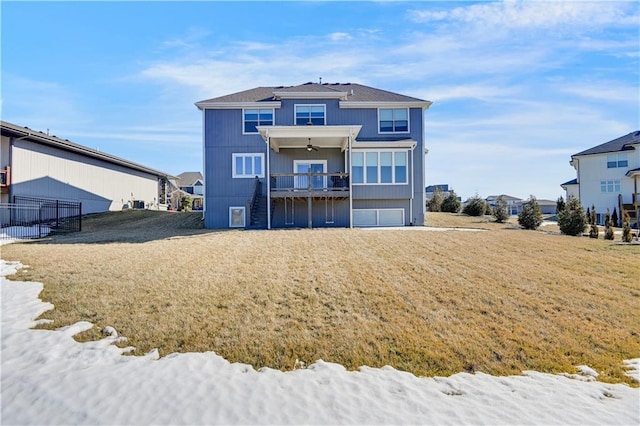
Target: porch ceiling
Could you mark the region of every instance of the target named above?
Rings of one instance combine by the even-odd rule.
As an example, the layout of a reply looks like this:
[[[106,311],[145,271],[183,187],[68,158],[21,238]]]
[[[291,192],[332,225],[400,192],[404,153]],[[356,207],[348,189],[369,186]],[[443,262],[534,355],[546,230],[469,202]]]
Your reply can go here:
[[[259,132],[265,141],[269,143],[271,148],[277,153],[282,148],[306,148],[309,143],[315,147],[320,148],[340,148],[342,152],[347,149],[350,136],[354,141],[362,126],[360,125],[353,125],[351,126],[256,126]]]

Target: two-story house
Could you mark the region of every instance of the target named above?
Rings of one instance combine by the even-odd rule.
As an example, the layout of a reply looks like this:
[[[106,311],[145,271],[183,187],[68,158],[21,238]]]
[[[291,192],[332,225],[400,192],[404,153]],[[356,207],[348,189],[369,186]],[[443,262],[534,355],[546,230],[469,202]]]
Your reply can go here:
[[[597,213],[598,223],[603,224],[607,208],[611,213],[615,207],[620,218],[623,210],[628,212],[634,224],[636,224],[640,209],[640,131],[635,131],[626,135],[578,153],[572,155],[570,164],[574,167],[577,173],[576,179],[560,184],[566,192],[567,198],[572,197],[578,198],[585,209],[594,206]]]
[[[204,180],[201,172],[183,172],[177,176],[176,186],[186,195],[187,193],[191,200],[191,206],[192,210],[203,210],[203,194]]]
[[[250,228],[396,226],[424,224],[425,199],[424,184],[424,114],[432,102],[357,84],[326,84],[307,83],[298,86],[260,87],[195,103],[203,114],[205,224],[206,228]]]

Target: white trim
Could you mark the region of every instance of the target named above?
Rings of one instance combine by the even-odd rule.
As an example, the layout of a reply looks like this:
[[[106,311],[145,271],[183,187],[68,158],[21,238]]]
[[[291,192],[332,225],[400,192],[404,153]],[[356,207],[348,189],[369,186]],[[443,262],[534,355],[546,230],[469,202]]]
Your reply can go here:
[[[244,206],[233,206],[229,207],[229,227],[232,228],[242,228],[246,226],[246,207]],[[233,210],[242,210],[242,224],[233,224]]]
[[[206,141],[205,137],[206,133],[206,114],[204,110],[202,110],[202,163],[203,167],[202,169],[203,181],[206,181]],[[205,220],[206,206],[206,187],[203,196],[203,204],[202,219]]]
[[[297,111],[298,107],[322,107],[323,109],[323,118],[324,124],[323,122],[322,126],[326,126],[327,124],[327,109],[326,104],[294,104],[293,115],[294,113],[293,120],[294,125],[299,127],[302,126],[306,126],[301,124],[297,124]]]
[[[259,118],[260,116],[260,110],[270,110],[272,114],[272,121],[271,119],[272,124],[271,125],[275,124],[275,109],[273,108],[259,108],[257,107],[253,108],[245,107],[247,108],[242,108],[242,134],[245,135],[256,135],[260,133],[257,129],[258,126],[261,126]],[[258,110],[258,121],[256,127],[256,131],[254,132],[246,132],[245,129],[245,111],[248,110]]]
[[[410,162],[409,150],[405,149],[383,149],[373,150],[371,149],[367,150],[355,149],[356,153],[363,153],[363,182],[354,182],[353,175],[353,169],[351,166],[350,179],[350,183],[357,186],[396,186],[409,185],[413,180],[409,170]],[[377,170],[378,182],[374,183],[370,183],[366,182],[366,153],[378,153]],[[381,170],[380,153],[384,153],[392,153],[392,182],[381,183]],[[406,162],[405,166],[406,170],[406,182],[396,182],[395,174],[396,170],[395,163],[395,153],[402,152],[406,154],[405,158]]]
[[[207,109],[231,109],[254,108],[280,108],[282,103],[278,101],[266,102],[211,102],[203,101],[195,103],[198,108],[202,110]]]
[[[232,178],[255,178],[256,176],[259,178],[265,178],[265,168],[264,153],[232,153]],[[259,174],[254,173],[246,174],[247,173],[239,174],[236,171],[236,157],[250,157],[254,158],[259,157],[261,161],[261,173]],[[253,159],[252,166],[255,164]]]
[[[267,136],[266,145],[266,171],[265,169],[266,175],[270,178],[266,179],[267,193],[267,229],[271,229],[271,195],[270,160],[270,156],[269,139]]]
[[[377,108],[377,128],[378,134],[386,135],[410,133],[411,126],[410,119],[410,108],[406,107],[395,107],[393,108],[386,107],[382,108]],[[380,109],[391,110],[406,110],[407,114],[407,131],[389,131],[383,132],[380,125],[381,121],[380,116]],[[391,121],[395,124],[395,119]]]
[[[396,102],[388,102],[366,101],[339,101],[339,108],[405,108],[403,107],[411,108],[420,108],[427,109],[431,106],[432,102],[430,101],[418,101]]]

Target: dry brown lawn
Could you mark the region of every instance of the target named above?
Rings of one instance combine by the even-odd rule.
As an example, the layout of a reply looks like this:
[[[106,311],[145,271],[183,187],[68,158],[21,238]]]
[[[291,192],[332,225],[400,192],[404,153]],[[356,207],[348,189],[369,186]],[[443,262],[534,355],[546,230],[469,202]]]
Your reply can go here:
[[[202,229],[198,214],[133,211],[93,216],[84,221],[83,232],[2,247],[2,258],[29,265],[16,279],[44,282],[43,299],[54,303],[55,309],[45,314],[58,327],[86,319],[97,326],[80,339],[100,338],[100,329],[110,324],[126,337],[139,355],[157,347],[163,356],[173,352],[214,351],[230,361],[290,370],[297,359],[310,363],[318,359],[342,364],[349,368],[390,366],[420,375],[448,375],[462,371],[480,371],[496,375],[517,374],[523,370],[573,373],[578,365],[586,364],[600,372],[600,381],[632,383],[624,374],[622,360],[640,357],[640,246],[561,235],[552,226],[542,231],[522,231],[514,223],[496,224],[487,219],[442,213],[428,213],[427,225],[484,228],[488,232],[332,229],[215,232]]]

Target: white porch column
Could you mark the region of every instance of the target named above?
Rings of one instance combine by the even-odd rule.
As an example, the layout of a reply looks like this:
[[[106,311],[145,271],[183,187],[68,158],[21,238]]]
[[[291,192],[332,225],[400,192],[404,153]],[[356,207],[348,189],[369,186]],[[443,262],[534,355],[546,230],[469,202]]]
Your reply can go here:
[[[352,138],[351,133],[348,138],[348,162],[349,184],[349,228],[353,229],[353,209],[352,180],[353,182],[352,175]]]
[[[270,179],[270,139],[267,134],[266,143],[266,171],[265,178],[266,176],[267,199],[267,229],[271,229],[271,210]]]

